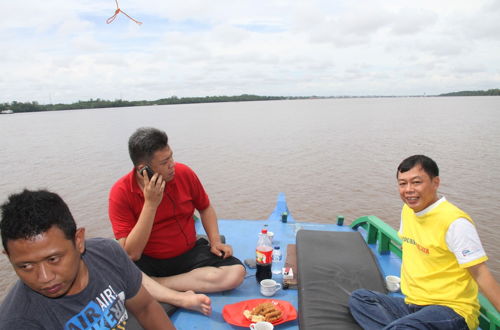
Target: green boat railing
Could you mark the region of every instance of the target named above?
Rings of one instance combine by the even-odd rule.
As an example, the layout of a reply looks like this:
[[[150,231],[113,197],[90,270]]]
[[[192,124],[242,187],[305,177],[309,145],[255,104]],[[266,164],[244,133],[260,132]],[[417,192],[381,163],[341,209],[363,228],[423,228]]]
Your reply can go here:
[[[357,219],[349,226],[356,231],[358,227],[364,228],[367,234],[366,239],[368,244],[377,244],[377,247],[379,254],[388,254],[392,252],[401,258],[402,256],[402,251],[401,249],[402,241],[399,237],[396,230],[376,216],[366,216]]]
[[[388,254],[392,252],[401,258],[402,256],[402,241],[399,237],[396,230],[386,223],[377,217],[372,215],[359,218],[350,224],[350,227],[356,231],[361,226],[366,232],[366,240],[368,244],[376,244],[378,253],[383,254]],[[496,309],[489,301],[486,297],[479,293],[478,298],[480,305],[479,327],[483,330],[500,330],[500,314]]]

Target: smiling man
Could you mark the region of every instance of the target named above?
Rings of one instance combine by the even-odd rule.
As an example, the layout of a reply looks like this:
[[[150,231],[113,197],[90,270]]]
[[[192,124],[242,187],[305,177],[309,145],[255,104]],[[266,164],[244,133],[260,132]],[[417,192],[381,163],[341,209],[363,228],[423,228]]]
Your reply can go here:
[[[364,329],[474,329],[478,328],[479,305],[477,297],[479,288],[498,310],[500,306],[500,287],[486,265],[487,257],[483,248],[471,217],[438,194],[438,190],[440,182],[438,165],[431,159],[423,155],[416,155],[405,159],[397,168],[397,178],[400,197],[404,203],[399,234],[403,242],[402,246],[401,289],[405,299],[363,289],[353,291],[349,303],[351,314]]]
[[[116,239],[142,271],[167,288],[181,292],[217,292],[235,288],[244,280],[245,270],[241,262],[233,256],[232,247],[221,242],[216,213],[197,175],[188,166],[174,161],[173,152],[165,132],[154,128],[147,127],[138,129],[129,139],[129,152],[134,168],[115,183],[111,190],[109,198],[109,216]],[[208,240],[203,238],[197,239],[193,216],[195,209],[199,212]],[[153,296],[162,301],[172,303],[168,297],[159,297],[156,288],[146,286]],[[200,294],[200,301],[210,305],[209,297]]]
[[[85,240],[85,230],[77,227],[68,207],[58,195],[44,190],[38,191],[25,190],[18,194],[11,195],[8,200],[2,207],[2,217],[0,227],[4,251],[20,279],[6,297],[0,309],[0,329],[101,329],[126,328],[128,317],[127,310],[132,312],[142,326],[149,329],[175,329],[163,309],[142,286],[142,273],[129,259],[118,244],[112,240],[96,238]]]

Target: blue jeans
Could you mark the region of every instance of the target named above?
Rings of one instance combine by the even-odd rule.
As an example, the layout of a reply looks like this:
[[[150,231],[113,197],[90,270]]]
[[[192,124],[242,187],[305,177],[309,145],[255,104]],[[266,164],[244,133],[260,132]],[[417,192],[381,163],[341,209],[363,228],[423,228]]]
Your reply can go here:
[[[351,314],[362,328],[371,330],[374,329],[432,329],[468,330],[468,327],[463,317],[456,313],[449,307],[438,305],[434,305],[422,306],[404,303],[404,298],[398,297],[393,297],[376,292],[364,289],[354,290],[349,299],[349,306]]]

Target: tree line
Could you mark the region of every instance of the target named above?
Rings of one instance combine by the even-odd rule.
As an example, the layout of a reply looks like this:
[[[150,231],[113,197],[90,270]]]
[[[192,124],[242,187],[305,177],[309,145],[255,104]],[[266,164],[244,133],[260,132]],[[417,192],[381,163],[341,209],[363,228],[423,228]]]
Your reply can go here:
[[[438,96],[500,96],[500,89],[488,89],[490,90],[486,90],[466,91],[453,92],[451,93],[441,94]]]
[[[113,101],[98,99],[91,99],[87,101],[80,101],[69,104],[40,104],[37,102],[20,102],[14,101],[10,103],[0,103],[0,111],[11,110],[16,113],[25,112],[51,111],[58,110],[90,109],[97,108],[106,108],[129,107],[137,106],[160,105],[177,104],[200,103],[225,102],[257,101],[277,100],[303,98],[300,97],[266,96],[251,95],[249,94],[244,94],[237,96],[216,96],[194,97],[178,97],[174,96],[153,101],[140,100],[138,101],[129,101],[118,99]]]
[[[263,96],[246,94],[235,96],[216,96],[194,97],[181,97],[173,96],[168,98],[164,98],[152,101],[143,100],[135,101],[129,101],[118,99],[113,101],[105,100],[99,98],[86,101],[80,101],[69,104],[57,103],[59,104],[40,104],[36,101],[30,102],[20,102],[14,101],[10,103],[0,103],[0,111],[11,110],[15,113],[26,112],[51,111],[64,110],[103,108],[129,107],[138,106],[161,105],[178,104],[201,103],[224,102],[259,101],[293,99],[322,98],[328,98],[330,97],[307,96],[292,97],[278,96]],[[437,96],[500,96],[500,89],[490,89],[488,90],[464,91],[441,94]]]

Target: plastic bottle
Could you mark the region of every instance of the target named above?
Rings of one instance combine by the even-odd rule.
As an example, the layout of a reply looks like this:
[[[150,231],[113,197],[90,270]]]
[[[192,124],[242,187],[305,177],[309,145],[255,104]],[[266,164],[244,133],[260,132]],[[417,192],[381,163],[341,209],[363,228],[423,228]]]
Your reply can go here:
[[[261,233],[259,234],[259,238],[256,247],[256,278],[259,283],[263,280],[272,278],[271,266],[272,264],[272,252],[273,250],[271,242],[267,234],[267,229],[262,229]]]
[[[272,257],[272,273],[277,275],[282,273],[282,254],[279,245],[275,245],[273,250]]]

